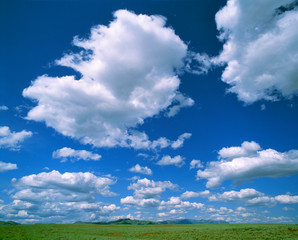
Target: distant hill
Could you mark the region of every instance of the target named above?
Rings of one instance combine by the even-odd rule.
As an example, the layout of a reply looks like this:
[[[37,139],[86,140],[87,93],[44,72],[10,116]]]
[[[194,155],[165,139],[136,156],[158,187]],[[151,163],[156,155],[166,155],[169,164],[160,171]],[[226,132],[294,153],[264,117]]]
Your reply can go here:
[[[21,224],[11,221],[6,222],[4,221],[0,221],[0,226],[8,226],[15,225],[19,225]]]
[[[140,225],[167,224],[216,224],[229,223],[224,221],[206,220],[202,220],[184,219],[168,220],[160,222],[156,222],[141,220],[134,220],[127,218],[125,219],[119,219],[114,221],[106,222],[77,222],[74,224],[90,224],[109,225]]]
[[[208,220],[200,219],[202,220],[186,219],[177,219],[173,220],[168,220],[160,222],[162,224],[218,224],[229,223],[225,221]]]

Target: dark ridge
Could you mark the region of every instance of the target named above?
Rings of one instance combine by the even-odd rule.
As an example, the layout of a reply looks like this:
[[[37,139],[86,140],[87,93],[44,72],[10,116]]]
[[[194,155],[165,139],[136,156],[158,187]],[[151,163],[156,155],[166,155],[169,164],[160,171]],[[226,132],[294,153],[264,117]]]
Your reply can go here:
[[[18,223],[13,221],[9,221],[5,222],[6,221],[0,221],[0,226],[8,226],[17,225],[21,225]]]

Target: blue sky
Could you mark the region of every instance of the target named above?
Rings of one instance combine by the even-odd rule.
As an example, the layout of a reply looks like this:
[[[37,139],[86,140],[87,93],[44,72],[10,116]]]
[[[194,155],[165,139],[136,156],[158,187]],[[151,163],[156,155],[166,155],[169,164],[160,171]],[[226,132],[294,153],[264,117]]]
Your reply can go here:
[[[79,221],[105,221],[123,218],[143,219],[156,221],[181,218],[224,220],[230,222],[249,223],[254,222],[297,223],[298,119],[297,25],[298,21],[297,3],[293,0],[275,1],[196,1],[162,0],[138,1],[71,1],[1,1],[0,6],[1,48],[0,73],[0,220],[24,223],[65,223]]]

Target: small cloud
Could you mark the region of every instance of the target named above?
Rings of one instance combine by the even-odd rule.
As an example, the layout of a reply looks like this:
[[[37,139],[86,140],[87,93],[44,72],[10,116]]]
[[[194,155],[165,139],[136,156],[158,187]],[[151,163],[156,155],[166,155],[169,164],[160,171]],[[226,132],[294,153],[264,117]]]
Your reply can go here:
[[[178,155],[174,157],[173,158],[168,155],[165,156],[155,164],[162,166],[173,165],[177,167],[181,167],[185,164],[184,159],[184,158],[179,155]]]
[[[138,164],[135,165],[135,166],[129,169],[129,171],[137,173],[139,173],[147,175],[152,175],[152,170],[147,167],[148,166],[143,167]]]
[[[1,110],[4,111],[8,110],[8,107],[3,105],[1,106],[0,107],[0,112]]]
[[[11,132],[8,126],[0,126],[0,148],[7,148],[11,150],[16,151],[20,150],[20,143],[22,143],[25,139],[30,137],[32,136],[32,132],[24,130],[23,130],[19,132]]]
[[[64,147],[53,152],[52,156],[55,158],[62,159],[61,162],[66,162],[69,158],[71,162],[82,160],[87,161],[94,160],[92,161],[97,161],[101,159],[101,155],[96,154],[85,150],[75,150],[70,148]]]
[[[199,160],[192,160],[190,163],[190,169],[197,168],[203,168],[204,167],[201,161]]]
[[[16,164],[8,163],[0,161],[0,172],[4,172],[5,171],[18,169]]]

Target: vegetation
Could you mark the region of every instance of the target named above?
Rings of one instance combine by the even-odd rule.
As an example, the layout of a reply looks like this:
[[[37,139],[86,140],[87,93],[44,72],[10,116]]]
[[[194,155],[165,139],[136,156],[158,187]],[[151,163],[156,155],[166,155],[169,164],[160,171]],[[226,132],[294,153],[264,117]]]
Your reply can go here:
[[[238,239],[244,240],[253,239],[298,239],[298,225],[276,224],[202,224],[172,225],[168,224],[144,225],[119,224],[113,225],[79,224],[38,224],[34,225],[26,225],[4,226],[0,226],[0,240],[39,240],[43,239],[58,240],[99,240],[103,239],[110,240],[121,240],[125,239],[129,240],[140,239],[151,239],[176,240],[180,239],[187,240],[199,240],[225,239],[229,240]]]

